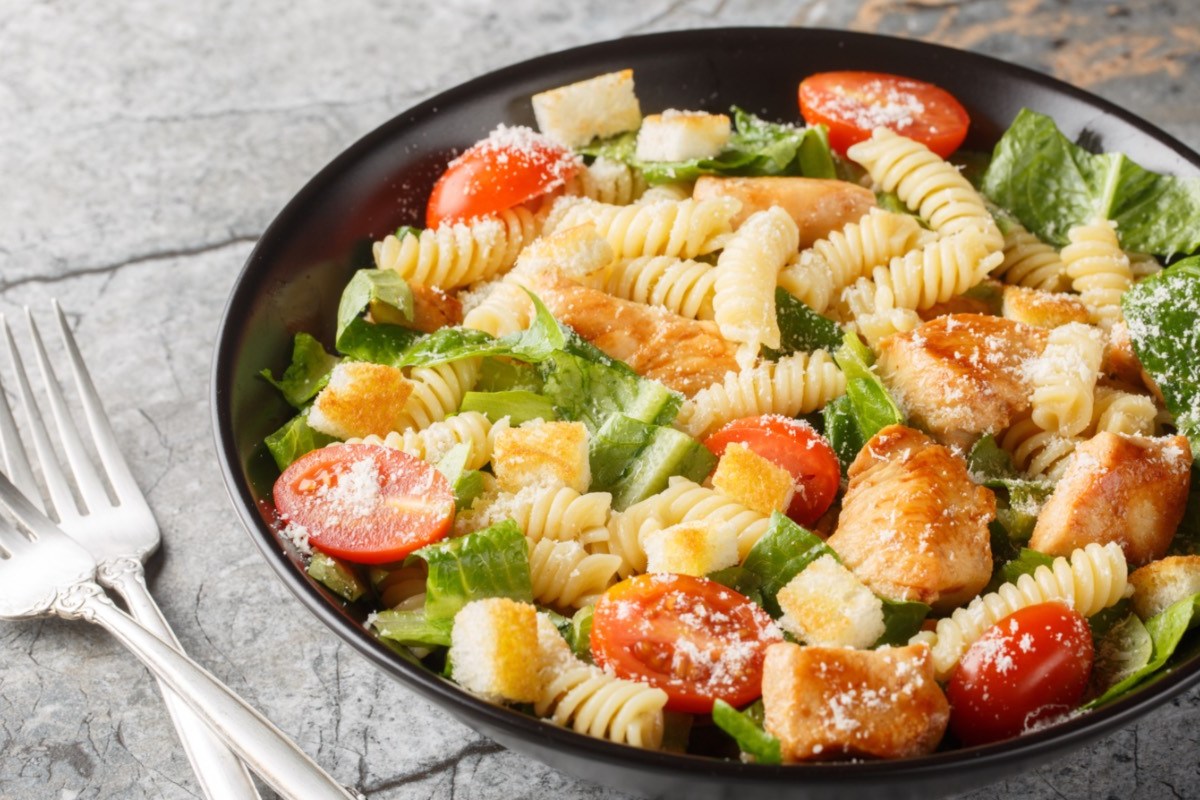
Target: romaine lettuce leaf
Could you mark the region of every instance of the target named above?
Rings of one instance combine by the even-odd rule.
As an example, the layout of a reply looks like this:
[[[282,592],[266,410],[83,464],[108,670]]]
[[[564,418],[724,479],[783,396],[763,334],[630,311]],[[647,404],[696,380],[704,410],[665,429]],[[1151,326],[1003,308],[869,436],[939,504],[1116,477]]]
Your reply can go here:
[[[320,343],[310,334],[302,332],[295,335],[293,346],[292,360],[279,379],[275,379],[269,369],[262,370],[260,374],[281,392],[288,403],[296,408],[303,408],[326,384],[333,368],[340,360],[337,356],[328,354]]]
[[[987,587],[983,590],[982,594],[994,591],[1002,584],[1015,582],[1023,574],[1033,574],[1040,565],[1050,567],[1054,560],[1052,556],[1027,548],[1022,548],[1016,558],[1006,562],[997,569]]]
[[[1040,509],[1053,491],[1053,486],[1050,482],[1025,478],[1016,470],[1008,453],[998,446],[993,436],[989,434],[977,441],[967,457],[968,468],[975,482],[994,490],[999,490],[997,508],[997,519],[1012,542],[1024,542],[1030,539]]]
[[[350,323],[359,318],[372,302],[381,303],[388,306],[401,318],[411,322],[413,315],[413,299],[411,291],[405,280],[395,270],[359,269],[352,277],[343,291],[339,304],[337,315],[336,346],[341,350],[341,336]]]
[[[368,617],[368,624],[380,637],[401,645],[418,646],[439,646],[448,647],[451,643],[452,619],[442,619],[435,622],[428,620],[425,609],[414,609],[408,610],[388,609],[376,613]]]
[[[535,366],[502,358],[488,357],[482,360],[479,377],[475,385],[475,390],[481,392],[494,392],[518,390],[524,390],[540,394],[542,387],[542,381]]]
[[[474,501],[484,490],[482,475],[478,470],[470,469],[466,467],[471,451],[470,444],[459,443],[450,448],[435,466],[448,480],[454,493],[456,510],[461,511],[470,507]]]
[[[340,352],[350,359],[392,366],[402,366],[402,357],[405,352],[424,337],[420,332],[402,326],[386,323],[372,323],[361,317],[351,320],[338,338],[337,347]]]
[[[811,352],[818,349],[835,350],[843,341],[843,331],[837,323],[819,314],[782,288],[777,288],[775,300],[777,321],[781,336],[779,350],[765,349],[766,358],[775,359],[798,352]]]
[[[476,411],[485,415],[494,423],[507,416],[513,426],[535,419],[554,420],[558,418],[553,403],[545,396],[524,390],[481,392],[472,391],[465,394],[460,406],[460,412]]]
[[[837,555],[824,541],[779,512],[771,515],[769,528],[750,551],[740,567],[753,576],[761,592],[764,607],[774,618],[782,614],[776,596],[782,588],[813,561],[824,555],[831,555],[836,559]]]
[[[315,430],[307,424],[307,411],[302,411],[265,439],[266,445],[280,471],[284,470],[299,457],[309,452],[337,441],[337,439]]]
[[[1200,249],[1200,179],[1165,176],[1150,172],[1119,153],[1093,154],[1068,140],[1049,117],[1024,108],[998,143],[982,182],[982,190],[992,201],[1012,212],[1026,227],[1045,240],[1061,247],[1068,243],[1067,232],[1072,226],[1089,222],[1098,216],[1115,221],[1120,242],[1125,250],[1168,256],[1192,253]]]
[[[846,394],[825,406],[825,432],[845,469],[853,460],[864,445],[880,430],[892,424],[904,424],[905,418],[881,380],[871,368],[875,357],[853,332],[847,332],[834,356],[847,379]]]
[[[1113,685],[1099,697],[1084,706],[1089,709],[1102,706],[1118,698],[1162,669],[1170,659],[1187,631],[1200,623],[1200,593],[1180,600],[1145,622],[1144,626],[1151,643],[1151,655],[1146,662],[1139,667],[1134,666],[1137,655],[1145,653],[1145,648],[1136,632],[1129,636],[1129,641],[1136,652],[1126,658],[1123,666],[1128,675]]]
[[[898,646],[906,644],[913,635],[920,631],[922,624],[932,609],[929,605],[918,601],[900,601],[881,597],[883,604],[885,631],[874,646],[878,647],[887,645]]]
[[[762,723],[749,713],[740,712],[722,699],[717,699],[714,704],[712,715],[713,722],[736,741],[741,751],[753,757],[757,764],[782,764],[780,740],[764,730]]]
[[[577,657],[588,662],[592,662],[590,639],[594,613],[594,605],[590,604],[577,610],[570,620],[570,630],[567,639]]]

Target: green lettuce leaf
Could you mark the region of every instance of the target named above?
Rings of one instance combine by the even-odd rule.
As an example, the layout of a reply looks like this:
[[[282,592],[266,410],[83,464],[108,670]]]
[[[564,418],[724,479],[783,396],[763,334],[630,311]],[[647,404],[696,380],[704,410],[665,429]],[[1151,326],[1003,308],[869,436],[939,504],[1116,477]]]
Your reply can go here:
[[[1127,675],[1113,685],[1099,697],[1083,706],[1088,709],[1100,707],[1120,697],[1165,667],[1187,631],[1200,623],[1200,593],[1180,600],[1145,622],[1144,627],[1152,645],[1150,658],[1139,667],[1135,665],[1140,653],[1145,653],[1145,647],[1136,631],[1123,630],[1135,652],[1126,656],[1123,666]]]
[[[336,346],[341,350],[341,336],[348,326],[362,315],[373,302],[385,305],[398,316],[410,322],[413,317],[413,296],[407,283],[395,270],[359,269],[352,277],[343,291],[339,304],[337,315]]]
[[[853,332],[847,332],[834,356],[847,379],[846,395],[827,404],[824,415],[825,433],[845,469],[858,454],[862,447],[880,430],[890,425],[904,423],[904,416],[879,377],[872,369],[875,357]]]
[[[578,657],[588,662],[592,662],[590,639],[595,605],[589,604],[577,610],[570,620],[570,629],[566,638],[571,646],[573,653]]]
[[[372,323],[363,318],[355,318],[346,327],[338,338],[337,345],[339,352],[354,360],[399,367],[402,363],[404,353],[417,342],[424,338],[420,332],[402,326],[385,323]]]
[[[1200,466],[1200,256],[1186,259],[1134,285],[1122,296],[1122,308],[1136,355],[1162,392],[1167,408],[1174,416],[1177,429],[1190,440],[1195,465]]]
[[[1072,226],[1089,222],[1097,216],[1115,221],[1121,245],[1126,250],[1168,256],[1193,253],[1200,248],[1200,179],[1172,177],[1150,172],[1119,153],[1093,154],[1064,137],[1051,118],[1024,108],[995,147],[992,161],[982,179],[982,191],[995,203],[1009,210],[1029,229],[1043,239],[1061,247],[1068,243],[1067,232]]]
[[[535,419],[550,421],[558,418],[553,404],[546,396],[525,390],[485,392],[471,391],[466,393],[460,406],[460,412],[476,411],[485,415],[494,423],[507,416],[513,426]]]
[[[513,520],[505,520],[477,532],[424,547],[408,557],[406,564],[418,558],[426,561],[429,568],[424,612],[427,621],[432,625],[452,619],[461,608],[472,600],[489,597],[505,597],[524,602],[533,602],[528,555],[528,544],[520,527]]]
[[[899,646],[906,644],[912,636],[921,630],[922,624],[932,609],[929,605],[918,601],[899,601],[881,597],[883,604],[885,631],[874,646],[876,647],[888,645]]]
[[[740,712],[723,700],[717,699],[714,704],[712,715],[713,722],[735,740],[742,752],[752,756],[757,764],[782,764],[780,740],[764,730],[760,720],[756,720],[751,714]]]
[[[355,602],[367,593],[367,585],[359,574],[359,568],[350,563],[318,551],[314,551],[307,566],[306,571],[309,576],[343,599],[351,603]]]
[[[768,358],[773,359],[799,352],[811,352],[818,349],[833,351],[842,344],[844,333],[838,324],[816,312],[782,288],[777,288],[775,300],[777,321],[781,336],[780,348],[776,350],[767,348],[763,354]]]
[[[449,481],[455,496],[456,511],[462,511],[469,508],[477,497],[484,492],[484,485],[481,473],[477,470],[466,468],[471,452],[470,444],[460,443],[451,447],[435,466]]]
[[[836,554],[818,537],[779,512],[774,512],[771,517],[768,529],[750,551],[740,567],[753,576],[761,592],[764,607],[774,618],[782,614],[776,596],[782,588],[813,561],[824,555],[831,555],[836,559]]]
[[[339,440],[315,430],[307,424],[307,412],[303,411],[288,421],[276,431],[266,437],[265,443],[275,462],[281,472],[302,455]]]
[[[988,586],[984,588],[983,594],[994,591],[1001,585],[1005,583],[1013,583],[1023,574],[1033,574],[1039,566],[1049,566],[1055,561],[1053,557],[1028,548],[1022,548],[1016,558],[1006,562],[996,570]]]
[[[733,566],[715,572],[709,573],[706,578],[729,588],[747,597],[759,605],[763,605],[760,579],[757,573],[752,572],[741,566]]]
[[[1053,484],[1047,481],[1029,479],[1022,476],[1013,465],[1010,455],[997,444],[993,436],[989,434],[980,438],[972,448],[967,459],[969,472],[975,481],[997,492],[997,520],[1004,529],[1012,542],[1025,542],[1030,539],[1038,514],[1053,490]]]
[[[448,647],[451,643],[452,618],[430,621],[424,609],[400,610],[390,609],[377,612],[368,618],[368,625],[382,638],[398,644],[412,646],[439,646]]]
[[[260,374],[281,392],[288,403],[296,408],[301,408],[314,398],[326,384],[333,368],[340,360],[337,356],[327,353],[319,342],[309,334],[302,332],[295,335],[293,346],[292,360],[279,379],[275,379],[269,369],[262,370]]]
[[[487,357],[481,363],[480,374],[474,389],[480,392],[493,392],[523,390],[539,394],[542,390],[542,382],[536,366],[502,358]]]
[[[1153,656],[1153,641],[1145,626],[1137,616],[1126,611],[1125,615],[1109,627],[1096,644],[1094,665],[1090,685],[1097,694],[1101,694],[1134,675],[1148,664]]]

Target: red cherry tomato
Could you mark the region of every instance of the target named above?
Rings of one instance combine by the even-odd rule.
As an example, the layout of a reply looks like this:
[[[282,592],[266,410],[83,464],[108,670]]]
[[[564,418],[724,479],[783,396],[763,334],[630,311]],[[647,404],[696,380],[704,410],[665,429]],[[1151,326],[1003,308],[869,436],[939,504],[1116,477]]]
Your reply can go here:
[[[301,526],[307,531],[310,543],[322,552],[357,563],[378,564],[397,561],[425,545],[445,537],[454,517],[454,495],[448,480],[429,463],[389,447],[365,444],[344,444],[314,450],[294,461],[277,480],[274,487],[276,510],[285,523]]]
[[[761,695],[762,670],[767,646],[783,639],[767,613],[750,599],[709,579],[673,574],[647,574],[630,578],[608,589],[595,607],[591,635],[591,652],[596,663],[623,678],[642,681],[664,690],[669,695],[667,710],[694,713],[710,713],[717,698],[741,708]]]
[[[952,708],[950,726],[962,743],[968,746],[993,742],[1019,735],[1037,723],[1050,721],[1078,707],[1086,690],[1094,659],[1093,642],[1088,624],[1080,614],[1058,601],[1023,608],[994,624],[967,650],[949,681],[946,693]]]
[[[775,415],[739,419],[729,423],[709,436],[704,443],[717,457],[721,456],[730,443],[742,443],[756,453],[792,473],[796,483],[796,491],[787,515],[801,525],[811,526],[826,512],[836,497],[841,473],[837,457],[827,441],[805,422]]]
[[[802,116],[809,125],[823,124],[828,127],[831,148],[843,155],[852,144],[869,138],[874,128],[882,126],[924,144],[941,157],[946,158],[959,147],[966,135],[970,119],[963,106],[948,92],[930,83],[891,74],[860,71],[841,71],[813,74],[800,83],[798,93]]]
[[[581,162],[571,151],[525,127],[502,127],[452,161],[434,186],[427,206],[426,223],[430,229],[445,223],[499,213],[563,185],[582,167]]]

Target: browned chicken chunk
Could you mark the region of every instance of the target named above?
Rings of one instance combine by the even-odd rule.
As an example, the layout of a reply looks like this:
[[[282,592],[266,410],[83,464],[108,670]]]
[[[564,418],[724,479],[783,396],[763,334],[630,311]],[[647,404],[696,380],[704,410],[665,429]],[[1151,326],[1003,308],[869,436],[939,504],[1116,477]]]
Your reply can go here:
[[[1104,358],[1101,369],[1105,374],[1124,383],[1144,387],[1162,401],[1162,394],[1151,376],[1146,372],[1134,351],[1128,328],[1124,322],[1117,322],[1112,327],[1104,354]]]
[[[998,432],[1029,407],[1031,388],[1024,367],[1025,362],[1041,354],[1048,332],[999,317],[970,314],[955,314],[932,320],[908,332],[886,338],[880,346],[879,373],[912,422],[944,443],[968,447],[980,434]]]
[[[1042,291],[1037,289],[1010,285],[1004,288],[1002,300],[1002,314],[1005,318],[1039,328],[1051,329],[1074,322],[1089,323],[1089,311],[1077,295]]]
[[[416,284],[410,284],[413,300],[413,319],[409,321],[391,307],[377,301],[371,301],[370,308],[372,319],[377,322],[401,325],[426,333],[431,333],[443,327],[461,324],[463,316],[461,304],[457,298],[437,287],[428,287]]]
[[[1039,515],[1029,546],[1043,553],[1064,556],[1090,543],[1118,542],[1130,564],[1139,565],[1164,557],[1185,510],[1189,486],[1192,458],[1188,440],[1182,436],[1147,438],[1102,432],[1077,447],[1053,493]]]
[[[876,204],[873,192],[855,184],[840,180],[799,177],[732,177],[702,176],[696,181],[692,197],[698,200],[724,196],[736,197],[742,204],[741,211],[731,220],[735,228],[756,212],[778,205],[794,219],[800,229],[800,248],[804,248],[853,222],[857,222]]]
[[[723,379],[726,373],[739,369],[736,357],[737,345],[721,337],[714,322],[687,319],[660,308],[615,298],[601,291],[581,286],[552,271],[538,276],[535,291],[555,317],[611,357],[625,362],[639,374],[660,381],[670,388],[690,396],[704,388]]]
[[[949,703],[936,681],[928,647],[922,644],[875,650],[801,646],[787,642],[769,645],[764,662],[763,695],[766,730],[779,738],[784,762],[831,760],[860,757],[899,758],[931,753],[939,744],[949,720]]]
[[[875,592],[889,599],[922,601],[941,611],[948,611],[977,595],[991,578],[992,562],[988,524],[995,516],[995,495],[971,481],[963,460],[919,431],[899,425],[886,427],[868,442],[849,469],[849,483],[835,533],[827,541],[846,565]]]

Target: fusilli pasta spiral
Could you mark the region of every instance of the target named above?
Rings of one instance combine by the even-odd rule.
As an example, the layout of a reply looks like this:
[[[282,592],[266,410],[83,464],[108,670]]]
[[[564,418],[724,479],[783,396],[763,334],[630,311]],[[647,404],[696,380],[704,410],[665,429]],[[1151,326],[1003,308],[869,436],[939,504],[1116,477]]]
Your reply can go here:
[[[1054,247],[1042,241],[1013,218],[1008,221],[1003,243],[1003,261],[992,271],[992,275],[1014,285],[1046,291],[1061,291],[1069,285],[1065,266],[1059,253]]]
[[[1113,223],[1105,220],[1098,220],[1091,223],[1072,227],[1068,232],[1069,244],[1063,248],[1061,255],[1073,287],[1077,291],[1092,317],[1093,322],[1106,329],[1121,318],[1120,297],[1132,284],[1133,277],[1128,258],[1120,248]]]
[[[743,417],[765,414],[779,414],[790,417],[814,411],[845,392],[846,379],[827,351],[817,350],[810,353],[799,353],[726,375],[725,379],[702,390],[684,405],[676,424],[692,436],[701,437],[727,422]]]
[[[694,319],[708,320],[713,318],[712,299],[717,273],[713,266],[701,262],[664,256],[619,260],[609,275],[605,291],[619,298],[662,307],[682,316]]]
[[[476,359],[466,359],[446,364],[413,368],[409,377],[414,384],[413,390],[405,405],[397,430],[402,432],[411,429],[424,429],[457,411],[466,392],[470,390],[478,377],[480,362]]]
[[[599,156],[594,162],[578,172],[566,185],[565,194],[582,196],[595,201],[616,205],[627,205],[639,199],[648,188],[641,171],[623,163]]]
[[[381,608],[409,610],[424,607],[427,573],[427,567],[423,560],[411,565],[399,567],[388,571],[375,585],[375,589],[378,594]]]
[[[390,433],[385,437],[371,435],[361,439],[349,439],[347,443],[363,442],[371,444],[382,444],[433,463],[441,459],[450,449],[459,444],[469,444],[470,450],[466,465],[466,469],[480,469],[490,461],[495,433],[508,425],[494,426],[486,416],[478,412],[468,411],[432,424],[424,429]]]
[[[570,727],[578,732],[638,747],[657,749],[661,746],[663,731],[663,711],[667,698],[665,691],[647,685],[614,677],[597,668],[576,660],[544,678],[542,693],[533,708],[537,716],[548,719],[561,727]]]
[[[1158,410],[1152,398],[1145,395],[1136,394],[1105,386],[1097,386],[1095,390],[1092,426],[1095,432],[1105,431],[1118,434],[1150,436],[1155,435]]]
[[[556,541],[546,538],[539,541],[528,539],[533,598],[541,603],[561,608],[578,608],[595,601],[611,583],[622,561],[617,555],[587,552],[581,544],[575,541]]]
[[[1031,399],[1033,421],[1044,430],[1064,436],[1075,436],[1088,428],[1092,420],[1094,391],[1104,350],[1103,337],[1098,329],[1082,323],[1071,323],[1051,329],[1043,353],[1028,364],[1027,370],[1033,387]]]
[[[558,541],[575,541],[589,545],[607,540],[608,532],[607,524],[612,500],[610,493],[601,492],[579,493],[568,487],[528,487],[515,494],[499,493],[480,497],[469,510],[460,514],[455,524],[457,533],[466,533],[509,518],[513,519],[527,537],[536,542],[546,539]]]
[[[591,222],[610,243],[617,258],[631,258],[640,256],[667,255],[683,258],[693,258],[720,248],[732,230],[731,220],[740,208],[740,202],[733,198],[724,197],[700,201],[688,199],[676,202],[665,201],[627,206],[619,206],[581,200],[569,206],[555,225],[554,230]]]
[[[381,269],[395,270],[404,278],[418,284],[449,289],[488,279],[508,269],[514,264],[521,249],[538,235],[538,218],[527,208],[519,206],[491,217],[460,223],[448,224],[406,235],[401,240],[392,234],[375,243],[373,248],[376,266]]]
[[[1040,565],[1032,575],[1022,575],[1016,582],[1003,584],[997,591],[978,597],[967,606],[954,611],[952,615],[939,621],[934,632],[925,632],[914,637],[911,642],[923,641],[930,645],[937,678],[943,679],[950,674],[966,650],[992,624],[1022,608],[1050,601],[1064,602],[1086,617],[1114,604],[1125,595],[1127,587],[1127,565],[1120,546],[1114,543],[1103,545],[1093,543],[1072,553],[1069,560],[1060,556],[1048,567]]]
[[[637,202],[644,204],[662,201],[678,201],[685,200],[691,197],[693,193],[693,186],[689,183],[663,183],[648,187]]]
[[[471,307],[465,314],[463,322],[464,327],[483,331],[497,337],[502,336],[528,328],[534,313],[533,304],[517,280],[510,280],[512,273],[508,273],[504,279],[493,282],[474,291],[486,292],[482,299]]]
[[[1047,431],[1037,425],[1028,413],[1013,422],[1000,438],[1000,446],[1012,457],[1014,464],[1028,475],[1056,480],[1064,473],[1067,459],[1082,439],[1070,437]]]

